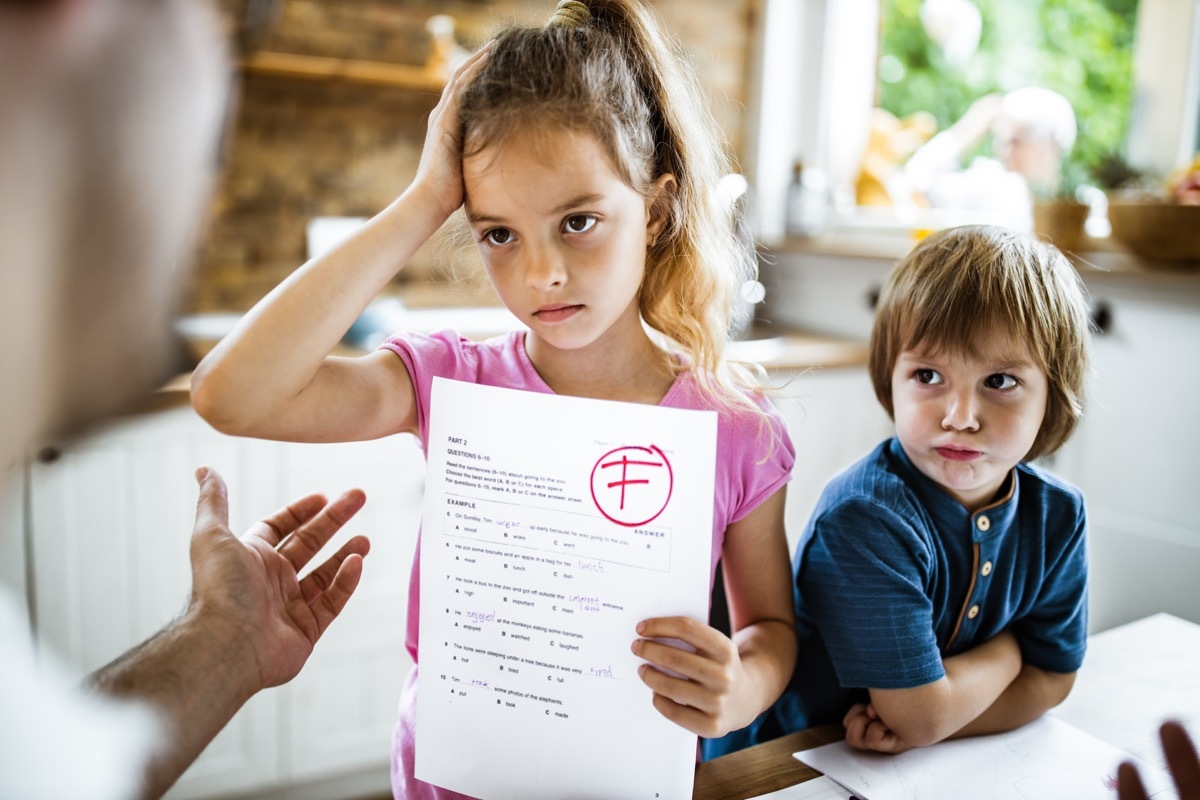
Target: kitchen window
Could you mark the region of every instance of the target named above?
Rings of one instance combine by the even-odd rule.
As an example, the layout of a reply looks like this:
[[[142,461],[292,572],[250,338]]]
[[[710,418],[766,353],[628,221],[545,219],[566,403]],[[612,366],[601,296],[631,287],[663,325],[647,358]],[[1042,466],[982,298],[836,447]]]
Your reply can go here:
[[[912,104],[932,72],[918,62],[913,76],[895,42],[900,28],[929,7],[949,14],[978,11],[982,29],[973,53],[983,66],[938,64],[947,77],[938,87],[949,91],[926,94],[939,131],[981,94],[1041,82],[1073,98],[1079,122],[1076,156],[1092,158],[1117,142],[1122,156],[1136,167],[1163,175],[1189,162],[1197,148],[1200,111],[1200,0],[1079,0],[1087,6],[1103,4],[1109,11],[1110,36],[1132,44],[1131,54],[1087,44],[1103,28],[1093,19],[1078,20],[1062,0],[763,0],[753,95],[759,110],[746,160],[755,185],[755,213],[761,239],[769,243],[784,237],[788,186],[796,160],[825,173],[832,207],[827,226],[831,233],[905,233],[918,224],[895,209],[859,207],[855,187],[878,105],[892,104],[897,118],[918,108]],[[1045,40],[1054,37],[1043,53],[1019,55],[1012,48]],[[1107,77],[1102,92],[1087,84],[1087,71],[1098,69]],[[1073,65],[1065,58],[1052,56],[1054,51],[1087,54],[1091,61]],[[904,92],[891,91],[906,79],[913,88],[903,105]],[[969,38],[946,46],[971,49]],[[1104,101],[1115,104],[1110,114],[1103,110]],[[962,54],[941,54],[943,63]],[[1073,36],[1079,40],[1064,45],[1063,38]],[[1079,176],[1078,162],[1069,167]],[[897,18],[896,30],[886,27]]]

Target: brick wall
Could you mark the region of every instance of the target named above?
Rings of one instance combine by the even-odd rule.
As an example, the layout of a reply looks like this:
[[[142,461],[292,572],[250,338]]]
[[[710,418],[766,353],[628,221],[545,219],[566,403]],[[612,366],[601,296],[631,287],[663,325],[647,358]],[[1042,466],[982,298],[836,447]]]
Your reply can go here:
[[[246,310],[305,260],[307,221],[317,215],[371,216],[404,190],[415,174],[427,116],[439,98],[436,91],[327,80],[322,81],[238,73],[239,96],[206,234],[200,246],[188,303],[191,311]],[[485,39],[495,28],[511,22],[540,22],[553,7],[552,0],[286,0],[269,30],[254,43],[261,50],[424,66],[432,50],[424,22],[436,13],[450,14],[457,20],[456,39],[469,49]],[[670,30],[693,57],[735,155],[740,152],[745,122],[746,75],[753,18],[760,0],[657,0],[654,4]],[[495,302],[479,271],[473,248],[444,235],[423,248],[399,277],[409,304],[445,302],[451,272],[453,302],[465,304]],[[219,0],[232,30],[241,22],[248,0]]]

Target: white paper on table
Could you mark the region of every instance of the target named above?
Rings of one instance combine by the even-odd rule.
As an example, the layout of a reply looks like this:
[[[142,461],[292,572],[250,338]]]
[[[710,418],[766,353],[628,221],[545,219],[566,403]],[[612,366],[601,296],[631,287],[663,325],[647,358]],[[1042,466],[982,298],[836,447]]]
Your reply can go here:
[[[1161,722],[1166,719],[1178,720],[1190,731],[1200,730],[1200,681],[1196,680],[1197,664],[1200,660],[1200,627],[1165,613],[1161,613],[1088,637],[1086,657],[1067,699],[1049,713],[1056,717],[1096,736],[1163,770],[1167,767],[1158,732]]]
[[[652,694],[636,674],[641,661],[630,652],[639,620],[677,614],[707,620],[708,610],[717,414],[501,389],[437,378],[433,383],[421,549],[420,623],[421,641],[415,772],[420,780],[488,800],[578,797],[691,798],[697,737],[663,718],[651,705]]]
[[[819,776],[787,788],[750,798],[746,800],[855,800],[852,794],[844,787],[826,776]]]
[[[837,781],[865,800],[1045,800],[1086,799],[1111,800],[1116,797],[1116,773],[1119,762],[1135,760],[1151,798],[1177,798],[1169,777],[1126,753],[1060,720],[1045,716],[1008,733],[946,741],[893,756],[853,749],[843,741],[796,753],[794,757]]]

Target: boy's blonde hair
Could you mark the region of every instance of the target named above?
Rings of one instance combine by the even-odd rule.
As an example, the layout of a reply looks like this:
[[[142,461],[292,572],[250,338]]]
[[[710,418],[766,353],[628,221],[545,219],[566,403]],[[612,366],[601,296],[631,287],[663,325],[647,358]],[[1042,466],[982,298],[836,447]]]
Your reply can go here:
[[[993,226],[956,227],[933,234],[916,247],[889,275],[880,294],[870,346],[869,370],[876,395],[888,414],[893,416],[892,373],[900,352],[918,347],[975,354],[980,336],[999,329],[1026,343],[1048,378],[1049,389],[1045,417],[1026,460],[1053,453],[1069,438],[1082,414],[1085,382],[1089,363],[1088,309],[1080,277],[1059,250],[1024,233]]]
[[[676,370],[692,367],[701,388],[718,403],[758,409],[735,388],[755,386],[751,373],[728,363],[724,356],[737,290],[757,273],[754,252],[735,237],[729,211],[718,195],[718,180],[731,169],[716,125],[688,62],[664,34],[652,12],[637,0],[563,0],[545,28],[512,27],[500,33],[486,65],[465,92],[462,106],[464,155],[472,155],[513,135],[528,136],[558,129],[585,131],[598,139],[623,181],[648,200],[657,197],[666,224],[648,248],[645,274],[639,293],[639,309],[644,322],[683,350],[688,364],[671,363]],[[666,172],[675,176],[676,191],[658,196],[654,181]]]

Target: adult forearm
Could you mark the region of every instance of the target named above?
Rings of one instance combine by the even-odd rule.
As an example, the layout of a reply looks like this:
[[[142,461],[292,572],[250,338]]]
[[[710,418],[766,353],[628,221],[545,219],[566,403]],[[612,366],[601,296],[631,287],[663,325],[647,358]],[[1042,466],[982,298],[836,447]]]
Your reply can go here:
[[[191,385],[193,405],[215,428],[234,434],[254,433],[256,425],[272,419],[310,384],[326,357],[346,333],[352,323],[448,217],[414,185],[365,225],[353,236],[329,252],[304,264],[261,300],[196,368]]]
[[[986,710],[954,734],[953,738],[1002,732],[1014,729],[1035,719],[1064,700],[1072,688],[1075,677],[1074,673],[1052,673],[1025,665],[1018,676]]]
[[[163,728],[146,766],[141,798],[159,798],[165,793],[242,706],[260,687],[253,683],[258,671],[250,647],[234,629],[190,614],[164,628],[158,634],[88,677],[88,688],[115,698],[138,701],[155,711]]]

